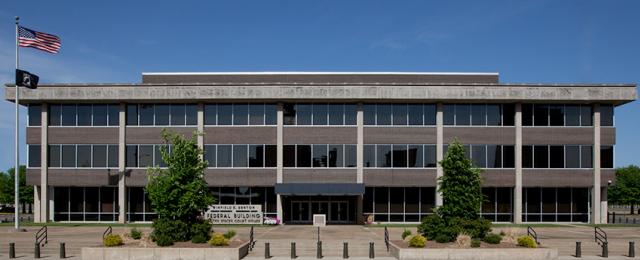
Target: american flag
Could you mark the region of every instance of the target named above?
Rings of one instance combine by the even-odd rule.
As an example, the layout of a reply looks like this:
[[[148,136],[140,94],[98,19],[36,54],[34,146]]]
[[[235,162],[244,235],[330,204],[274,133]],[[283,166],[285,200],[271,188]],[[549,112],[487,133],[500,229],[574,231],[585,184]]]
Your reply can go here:
[[[51,53],[58,53],[61,46],[60,38],[54,35],[49,34],[36,31],[20,26],[18,28],[18,34],[19,46],[24,47],[30,47],[34,48]]]

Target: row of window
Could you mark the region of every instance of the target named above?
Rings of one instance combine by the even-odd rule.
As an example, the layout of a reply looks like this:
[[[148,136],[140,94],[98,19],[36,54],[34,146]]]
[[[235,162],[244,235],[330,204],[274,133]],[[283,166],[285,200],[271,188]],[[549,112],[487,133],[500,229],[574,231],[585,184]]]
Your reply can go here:
[[[125,163],[126,167],[134,168],[139,167],[143,168],[156,166],[159,167],[167,167],[163,160],[160,152],[162,147],[166,147],[169,153],[172,150],[170,145],[163,144],[153,145],[149,144],[147,145],[126,145],[125,156]]]
[[[54,208],[52,209],[54,213],[53,217],[54,221],[118,221],[117,205],[118,201],[118,191],[117,187],[53,187],[53,194]]]
[[[284,167],[311,167],[316,168],[339,167],[356,167],[356,145],[350,144],[315,144],[311,145],[303,144],[299,144],[295,145],[283,145],[283,160]]]
[[[523,168],[593,168],[593,147],[589,145],[525,145],[522,152]],[[600,146],[601,159],[600,168],[613,168],[614,164],[613,159],[613,146]]]
[[[204,104],[204,124],[207,125],[277,125],[277,104],[251,103],[234,103],[232,104]]]
[[[436,145],[424,144],[368,144],[364,146],[363,160],[364,167],[375,168],[386,168],[390,167],[399,168],[432,168],[436,167]]]
[[[48,167],[57,168],[118,168],[118,145],[101,145],[97,144],[91,145],[72,145],[48,145]],[[41,167],[41,145],[28,145],[28,167]]]
[[[513,145],[464,145],[466,155],[476,167],[481,168],[515,168],[515,149]],[[444,145],[443,151],[446,156],[448,145]]]
[[[493,222],[512,222],[513,208],[512,210],[513,200],[513,188],[505,187],[483,187],[482,191],[484,199],[481,205],[481,216],[484,218]]]
[[[119,104],[49,104],[49,115],[48,122],[49,126],[119,126]],[[41,112],[42,106],[38,104],[30,104],[28,108],[28,126],[41,126]]]
[[[589,222],[589,206],[590,196],[588,188],[523,188],[523,200],[522,204],[523,214],[523,221],[530,222]]]
[[[427,125],[436,126],[436,104],[364,104],[363,109],[364,125]]]
[[[363,197],[363,206],[362,210],[365,215],[373,215],[376,222],[418,222],[423,218],[433,213],[433,209],[435,205],[435,188],[431,187],[366,187]]]
[[[511,104],[443,104],[443,115],[444,125],[469,126],[513,126],[515,117],[515,105]]]
[[[356,125],[357,111],[357,105],[353,104],[338,104],[316,103],[304,103],[300,104],[284,104],[283,109],[284,125]]]
[[[193,104],[129,104],[127,107],[127,115],[126,121],[127,125],[132,126],[140,125],[143,126],[174,126],[197,125],[197,105]]]
[[[573,105],[551,104],[522,104],[522,122],[524,126],[593,126],[593,110],[591,105]],[[601,105],[600,110],[600,119],[601,126],[614,126],[614,107],[611,105]]]
[[[277,145],[271,145],[255,144],[247,145],[244,144],[240,145],[204,145],[204,160],[208,162],[208,167],[237,167],[241,168],[250,167],[256,167],[260,168],[265,167],[277,167]]]

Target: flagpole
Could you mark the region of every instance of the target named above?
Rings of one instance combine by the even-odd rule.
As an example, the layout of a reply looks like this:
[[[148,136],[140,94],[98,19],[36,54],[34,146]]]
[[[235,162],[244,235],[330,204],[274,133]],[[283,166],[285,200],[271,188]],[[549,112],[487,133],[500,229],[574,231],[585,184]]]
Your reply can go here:
[[[15,214],[14,225],[15,230],[18,231],[20,230],[19,215],[19,173],[20,170],[19,165],[19,87],[16,81],[15,88],[15,156],[14,179],[14,186],[15,184],[14,193],[15,203],[14,210]],[[17,16],[15,17],[16,31],[16,74],[19,67],[19,17]]]

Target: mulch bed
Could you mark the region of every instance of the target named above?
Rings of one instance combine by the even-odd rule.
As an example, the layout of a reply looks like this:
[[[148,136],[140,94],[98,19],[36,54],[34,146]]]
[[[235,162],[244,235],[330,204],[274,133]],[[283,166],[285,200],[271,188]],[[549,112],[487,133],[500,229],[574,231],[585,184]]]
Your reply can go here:
[[[467,247],[463,248],[459,247],[455,242],[445,243],[438,243],[435,241],[427,241],[424,248],[457,248],[461,249],[470,248],[472,247]],[[521,248],[515,244],[509,243],[492,244],[481,242],[480,248]],[[413,248],[408,246],[408,242],[401,240],[393,240],[392,243],[401,248],[420,249],[418,248]]]
[[[229,246],[222,246],[214,247],[207,243],[203,243],[197,244],[189,241],[183,242],[175,242],[172,246],[162,247],[165,248],[237,248],[247,241],[237,239],[233,239],[229,241]],[[125,244],[118,247],[137,248],[161,248],[152,242],[143,241],[139,240],[133,240],[131,241],[125,241]]]

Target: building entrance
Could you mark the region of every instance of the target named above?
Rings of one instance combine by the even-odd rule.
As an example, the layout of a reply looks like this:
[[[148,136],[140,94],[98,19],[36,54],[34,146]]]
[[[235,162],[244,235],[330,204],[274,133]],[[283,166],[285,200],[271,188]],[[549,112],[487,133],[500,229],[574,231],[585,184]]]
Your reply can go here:
[[[301,197],[298,196],[287,198],[284,207],[284,215],[285,223],[296,224],[308,224],[312,223],[314,214],[322,214],[326,215],[327,223],[332,224],[348,224],[356,222],[356,214],[355,199],[347,197]]]

